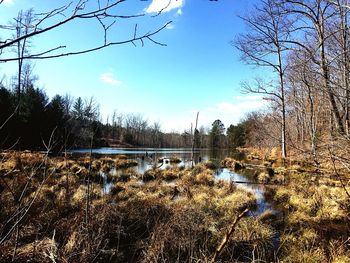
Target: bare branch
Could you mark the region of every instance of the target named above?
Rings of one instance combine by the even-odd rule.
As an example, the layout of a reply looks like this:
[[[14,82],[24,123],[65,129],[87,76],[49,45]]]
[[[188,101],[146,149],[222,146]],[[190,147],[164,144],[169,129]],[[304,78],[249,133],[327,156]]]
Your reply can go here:
[[[51,55],[45,55],[53,51],[60,49],[65,48],[65,46],[62,46],[51,49],[40,53],[27,55],[24,56],[19,58],[18,57],[6,58],[2,58],[1,57],[0,62],[3,62],[16,61],[20,59],[45,59],[62,57],[67,56],[78,55],[95,51],[103,49],[110,46],[119,45],[130,43],[134,45],[136,41],[140,41],[143,47],[144,45],[144,40],[146,39],[158,45],[165,46],[166,46],[166,44],[155,41],[152,37],[167,27],[173,21],[169,21],[171,22],[168,22],[160,28],[156,30],[140,36],[131,38],[126,40],[114,42],[108,42],[93,48],[77,51],[70,52]]]
[[[0,50],[11,46],[18,42],[22,41],[22,40],[36,36],[62,26],[74,20],[79,19],[87,19],[99,17],[121,18],[125,18],[125,19],[138,17],[143,16],[143,14],[131,15],[119,15],[109,14],[108,11],[112,9],[126,0],[119,0],[113,3],[109,3],[105,7],[101,8],[94,9],[94,10],[83,13],[78,12],[84,10],[86,1],[80,1],[76,6],[72,15],[65,19],[59,22],[52,24],[52,25],[42,29],[38,29],[38,26],[44,21],[58,14],[63,15],[63,12],[69,8],[72,3],[62,7],[58,8],[43,15],[43,18],[41,18],[34,28],[34,30],[22,36],[0,43]]]

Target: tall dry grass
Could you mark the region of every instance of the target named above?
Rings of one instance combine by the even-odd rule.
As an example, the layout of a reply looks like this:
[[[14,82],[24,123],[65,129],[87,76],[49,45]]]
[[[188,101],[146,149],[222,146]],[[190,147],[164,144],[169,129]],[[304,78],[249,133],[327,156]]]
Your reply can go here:
[[[19,222],[18,235],[13,231],[0,245],[0,262],[7,262],[12,260],[15,246],[17,250],[13,259],[17,262],[154,262],[160,261],[179,262],[209,261],[223,236],[234,219],[245,207],[254,207],[255,199],[253,195],[222,181],[218,182],[214,180],[213,171],[203,165],[190,169],[177,168],[162,170],[152,170],[143,176],[131,173],[123,179],[118,174],[110,195],[103,194],[101,183],[93,181],[90,186],[89,214],[86,210],[86,200],[87,196],[86,179],[90,163],[86,158],[67,160],[60,158],[51,158],[46,167],[41,168],[39,163],[24,158],[21,169],[17,169],[15,159],[9,156],[0,167],[1,177],[5,179],[10,188],[3,184],[0,193],[0,230],[1,235],[10,229],[13,222],[7,223],[20,207],[35,199],[23,219]],[[270,259],[271,255],[267,248],[271,246],[272,232],[269,226],[258,219],[244,218],[238,226],[235,235],[220,256],[221,263],[252,258]],[[118,163],[112,157],[92,162],[91,179],[96,175],[94,169],[103,169],[104,164],[113,167]],[[21,205],[15,202],[15,197],[22,193]],[[29,181],[30,185],[24,193],[20,192]],[[121,158],[120,162],[127,159]]]

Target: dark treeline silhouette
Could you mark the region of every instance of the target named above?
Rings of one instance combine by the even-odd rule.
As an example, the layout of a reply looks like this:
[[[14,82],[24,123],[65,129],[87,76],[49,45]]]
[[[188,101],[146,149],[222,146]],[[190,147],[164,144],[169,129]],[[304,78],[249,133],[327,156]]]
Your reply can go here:
[[[223,123],[219,120],[214,121],[210,130],[203,127],[194,130],[188,129],[181,133],[175,132],[164,133],[158,121],[150,124],[141,114],[126,114],[114,112],[111,118],[107,118],[106,123],[102,123],[98,103],[93,99],[74,98],[69,95],[56,95],[50,99],[44,90],[35,87],[33,83],[29,82],[22,87],[20,99],[18,99],[17,87],[8,88],[3,85],[0,86],[0,149],[39,150],[44,150],[50,142],[52,151],[58,152],[73,148],[84,147],[98,147],[104,146],[121,147],[191,147],[194,139],[194,148],[226,148],[231,139],[232,134],[225,135],[225,129]]]
[[[0,88],[0,121],[1,125],[0,136],[1,136],[0,147],[3,149],[13,148],[14,149],[33,149],[35,150],[44,149],[49,142],[55,151],[59,151],[67,147],[87,145],[92,137],[94,145],[102,145],[101,132],[103,125],[96,119],[97,115],[91,104],[86,104],[82,110],[84,112],[78,112],[76,107],[80,97],[71,110],[71,97],[56,95],[50,100],[44,91],[31,85],[23,88],[20,101],[18,100],[15,90],[6,89],[3,85]],[[91,130],[95,134],[91,137]]]

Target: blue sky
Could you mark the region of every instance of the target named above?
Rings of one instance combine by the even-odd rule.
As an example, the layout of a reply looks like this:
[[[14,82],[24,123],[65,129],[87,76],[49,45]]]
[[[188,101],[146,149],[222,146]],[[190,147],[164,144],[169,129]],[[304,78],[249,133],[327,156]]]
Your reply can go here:
[[[174,22],[154,37],[158,42],[167,43],[166,48],[146,41],[143,48],[139,42],[136,47],[130,44],[116,46],[89,54],[35,62],[35,72],[39,77],[38,86],[44,88],[50,96],[68,93],[76,97],[88,98],[92,96],[99,102],[102,115],[104,119],[115,110],[122,113],[140,113],[151,122],[159,121],[164,131],[182,131],[189,128],[195,120],[196,112],[199,111],[199,126],[210,126],[215,119],[221,119],[226,127],[239,121],[245,113],[263,106],[265,102],[258,96],[241,94],[240,82],[254,77],[258,72],[240,61],[240,54],[229,43],[239,33],[244,32],[244,25],[237,15],[247,13],[255,1],[235,0],[221,0],[217,1],[201,0],[173,0],[160,16],[152,17],[156,11],[167,5],[168,0],[133,1],[129,0],[117,7],[117,12],[124,14],[146,13],[145,17],[134,19],[118,20],[110,35],[114,40],[126,39],[133,35],[134,24],[138,23],[138,32],[142,33],[159,28],[170,20]],[[102,42],[101,30],[96,23],[78,22],[54,31],[44,36],[33,39],[31,45],[32,50],[42,50],[46,47],[53,47],[59,45],[65,45],[76,50]],[[59,1],[19,0],[5,0],[4,4],[0,5],[0,24],[5,24],[17,15],[19,10],[33,7],[36,12],[43,12],[62,5],[65,1]],[[0,78],[4,73],[8,78],[16,72],[14,63],[2,63],[0,67]]]

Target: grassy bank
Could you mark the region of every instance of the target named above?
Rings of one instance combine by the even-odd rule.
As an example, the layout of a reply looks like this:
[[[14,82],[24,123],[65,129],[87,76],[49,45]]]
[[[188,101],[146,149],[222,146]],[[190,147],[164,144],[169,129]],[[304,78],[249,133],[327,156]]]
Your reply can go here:
[[[272,202],[279,211],[278,217],[273,220],[273,224],[279,233],[280,242],[277,257],[284,262],[350,262],[350,197],[348,193],[350,177],[348,172],[340,167],[335,167],[325,160],[317,167],[305,159],[292,158],[284,159],[279,158],[278,150],[268,151],[254,149],[247,149],[247,159],[242,162],[227,157],[222,164],[236,170],[254,167],[256,180],[262,184],[266,184],[266,198]]]

